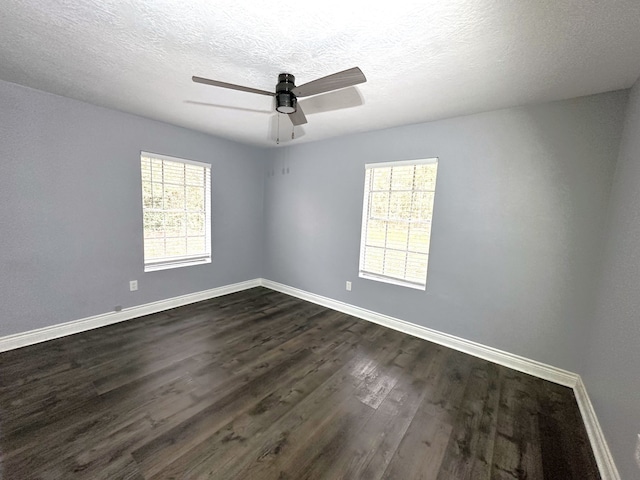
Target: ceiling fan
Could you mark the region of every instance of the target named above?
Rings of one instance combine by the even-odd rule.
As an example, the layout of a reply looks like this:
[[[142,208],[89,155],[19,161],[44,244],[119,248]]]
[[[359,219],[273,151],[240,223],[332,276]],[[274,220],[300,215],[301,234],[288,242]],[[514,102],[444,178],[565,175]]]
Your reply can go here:
[[[366,78],[360,68],[356,67],[323,77],[299,86],[295,86],[295,77],[287,73],[279,74],[275,92],[267,91],[195,76],[191,77],[194,82],[209,85],[275,97],[277,112],[288,114],[294,126],[301,125],[307,123],[307,119],[297,101],[297,97],[306,97],[344,88],[366,82]]]

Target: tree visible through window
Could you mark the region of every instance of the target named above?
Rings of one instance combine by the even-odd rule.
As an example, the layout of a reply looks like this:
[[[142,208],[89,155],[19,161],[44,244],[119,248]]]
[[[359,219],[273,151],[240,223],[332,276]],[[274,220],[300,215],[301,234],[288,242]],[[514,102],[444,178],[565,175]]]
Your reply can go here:
[[[211,262],[210,223],[210,165],[151,153],[141,152],[144,247],[144,259],[145,271],[155,270]]]
[[[366,165],[360,260],[360,277],[368,278],[425,290],[426,282],[430,239],[437,171],[437,158],[430,159],[373,164]]]

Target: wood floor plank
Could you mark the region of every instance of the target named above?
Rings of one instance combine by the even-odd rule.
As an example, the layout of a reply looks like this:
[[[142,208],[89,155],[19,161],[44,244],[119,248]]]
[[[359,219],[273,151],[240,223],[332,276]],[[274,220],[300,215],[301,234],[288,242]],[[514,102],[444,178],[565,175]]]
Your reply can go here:
[[[128,425],[142,418],[150,420],[144,423],[149,427],[139,441],[146,440],[150,433],[160,434],[163,430],[156,425],[150,414],[156,408],[162,408],[162,404],[173,404],[179,401],[193,388],[188,379],[181,377],[151,390],[147,390],[148,395],[138,396],[131,396],[128,390],[113,391],[91,403],[87,403],[82,410],[36,430],[37,435],[31,433],[11,440],[9,447],[4,450],[5,467],[14,474],[16,478],[31,478],[30,474],[41,470],[45,471],[64,459],[71,459],[90,449],[105,438],[113,438],[112,433],[124,429]],[[29,462],[24,462],[24,456],[28,453]],[[136,444],[129,444],[133,449]]]
[[[289,373],[303,359],[312,353],[307,350],[302,350],[291,356],[286,356],[283,361],[267,368],[240,386],[233,385],[226,389],[222,389],[205,407],[169,431],[157,437],[133,452],[134,457],[141,467],[146,476],[150,476],[165,465],[200,443],[227,423],[228,419],[240,414],[250,408],[273,389],[275,384]]]
[[[398,366],[402,365],[402,371],[396,372],[398,380],[391,392],[385,398],[372,416],[359,429],[352,431],[351,440],[342,447],[341,455],[334,455],[331,463],[319,469],[315,464],[307,475],[309,479],[320,479],[324,478],[341,479],[363,478],[374,480],[381,477],[389,463],[426,393],[426,371],[432,365],[440,350],[424,342],[420,342],[418,351],[404,351],[394,361],[394,365]]]
[[[185,476],[192,478],[205,478],[213,473],[218,467],[234,461],[238,458],[254,438],[261,436],[272,425],[308,396],[312,394],[335,373],[336,364],[344,361],[344,355],[350,348],[343,344],[338,349],[325,357],[320,357],[306,369],[301,369],[300,373],[291,377],[290,381],[262,399],[251,409],[236,417],[197,446],[191,449],[153,477],[158,479]]]
[[[183,454],[186,450],[194,448],[224,425],[226,419],[241,414],[259,401],[261,397],[270,394],[274,388],[282,388],[282,383],[287,381],[288,375],[296,375],[290,370],[303,368],[307,365],[304,360],[316,350],[313,340],[319,340],[305,337],[306,329],[298,329],[288,340],[255,360],[250,366],[238,371],[237,376],[215,387],[215,392],[207,385],[200,395],[204,400],[200,403],[207,406],[197,411],[185,410],[188,414],[182,423],[132,453],[147,476],[152,475]]]
[[[307,465],[302,453],[316,448],[315,437],[320,437],[324,427],[329,423],[337,422],[341,419],[339,426],[344,425],[345,420],[362,415],[369,415],[375,410],[356,399],[354,395],[362,380],[352,376],[350,372],[352,368],[348,368],[332,378],[318,394],[301,402],[266,431],[265,434],[250,444],[251,450],[240,457],[234,463],[225,465],[226,468],[216,474],[221,478],[237,479],[248,478],[301,478],[299,477],[290,477],[292,470],[299,472],[298,460]]]
[[[358,345],[355,355],[339,369],[323,384],[310,395],[294,406],[262,435],[253,439],[238,450],[237,460],[225,464],[221,470],[210,473],[211,478],[251,478],[259,473],[264,478],[278,478],[282,474],[281,467],[291,461],[309,441],[328,419],[340,414],[340,409],[348,403],[353,409],[345,408],[349,415],[353,414],[354,402],[361,404],[356,410],[366,413],[374,410],[355,399],[358,389],[367,377],[362,372],[369,372],[375,363],[376,357],[387,358],[390,351],[394,351],[394,344],[372,353],[369,348]],[[395,347],[399,346],[401,338],[396,338]]]
[[[364,463],[361,472],[354,472],[354,478],[358,478],[376,480],[381,478],[388,467],[414,417],[418,407],[422,404],[426,395],[432,391],[429,387],[439,374],[447,358],[447,352],[441,347],[425,342],[415,364],[410,373],[410,377],[405,381],[410,383],[411,388],[407,390],[410,395],[399,404],[400,411],[392,417],[393,428],[378,432],[379,442],[374,451],[368,451],[369,460]],[[350,477],[344,476],[345,480]]]
[[[548,382],[541,382],[540,387],[538,421],[541,439],[541,449],[543,470],[548,473],[548,478],[574,480],[585,478],[599,478],[598,468],[593,457],[586,429],[580,415],[576,400],[567,387],[552,384]]]
[[[280,293],[260,287],[0,354],[0,478],[27,480],[120,480],[215,479],[376,480],[383,479],[474,480],[601,479],[572,390]]]
[[[509,479],[544,478],[543,472],[539,433],[537,423],[537,391],[536,381],[527,375],[509,372],[502,380],[495,447],[491,474],[493,478],[502,479]]]
[[[452,430],[452,426],[425,412],[418,411],[402,440],[399,447],[382,477],[384,479],[403,479],[430,480],[436,478],[443,460]]]
[[[480,360],[476,360],[462,400],[460,412],[453,424],[453,430],[442,466],[439,472],[438,480],[454,479],[465,480],[490,480],[492,454],[495,430],[491,428],[497,421],[497,414],[499,398],[499,379],[501,369],[496,365]]]

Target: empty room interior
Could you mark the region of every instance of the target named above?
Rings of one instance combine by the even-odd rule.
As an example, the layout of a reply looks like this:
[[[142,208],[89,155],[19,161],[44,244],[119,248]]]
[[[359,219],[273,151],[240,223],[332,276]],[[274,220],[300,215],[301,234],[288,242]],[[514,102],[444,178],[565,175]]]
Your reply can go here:
[[[291,4],[252,1],[4,0],[0,26],[0,479],[260,479],[537,480],[640,479],[640,4],[637,0],[509,2],[505,1],[399,2],[385,5],[355,0]]]

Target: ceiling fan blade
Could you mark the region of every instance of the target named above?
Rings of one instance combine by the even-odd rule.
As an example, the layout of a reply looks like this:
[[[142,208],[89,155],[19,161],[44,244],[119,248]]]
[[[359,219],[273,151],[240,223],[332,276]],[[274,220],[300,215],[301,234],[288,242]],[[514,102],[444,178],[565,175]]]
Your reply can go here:
[[[290,114],[289,113],[289,117],[294,126],[297,126],[308,123],[305,115],[300,105],[298,104],[296,108],[296,111]]]
[[[297,87],[292,90],[292,93],[298,97],[304,97],[314,95],[355,85],[366,82],[366,78],[360,68],[356,67],[320,78]]]
[[[272,92],[242,86],[209,79],[195,76],[192,77],[193,82],[214,86],[231,89],[252,93],[260,94],[270,96],[276,95]]]

